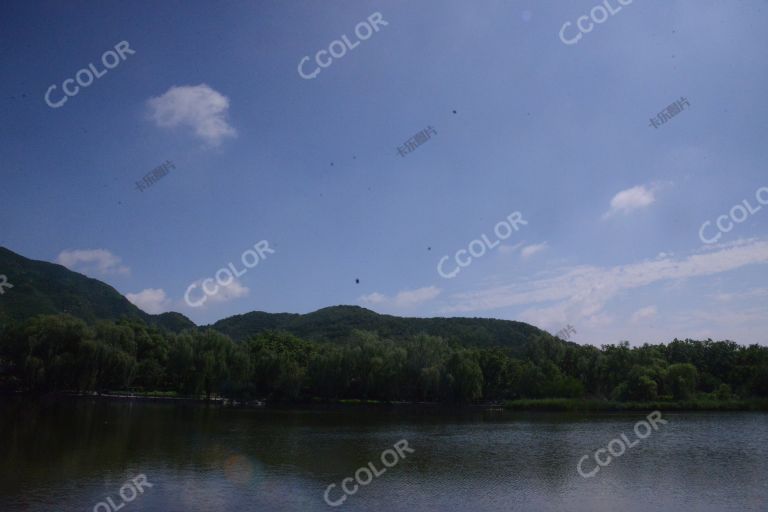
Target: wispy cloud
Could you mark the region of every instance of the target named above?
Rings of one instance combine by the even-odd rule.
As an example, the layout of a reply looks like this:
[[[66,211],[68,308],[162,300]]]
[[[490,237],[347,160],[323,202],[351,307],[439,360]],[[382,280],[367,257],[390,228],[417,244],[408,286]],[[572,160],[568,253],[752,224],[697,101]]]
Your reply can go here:
[[[657,316],[658,311],[656,306],[648,306],[639,309],[632,314],[631,321],[634,323],[638,323],[645,322],[651,320]]]
[[[132,303],[147,313],[152,314],[157,314],[170,311],[172,301],[166,295],[165,291],[161,289],[153,289],[149,288],[135,294],[130,293],[126,294],[126,298]]]
[[[647,187],[643,185],[639,185],[619,192],[610,200],[610,208],[603,216],[604,219],[608,218],[620,213],[625,214],[647,207],[655,202],[655,189],[652,187]]]
[[[502,254],[506,255],[515,253],[518,249],[524,245],[523,242],[519,242],[513,245],[504,244],[500,245],[498,251]]]
[[[412,290],[404,290],[399,292],[395,297],[391,298],[383,294],[376,292],[366,295],[360,297],[359,300],[364,303],[371,305],[384,306],[388,306],[396,308],[409,308],[434,299],[441,293],[440,289],[434,286],[430,286]]]
[[[649,260],[632,264],[605,268],[587,265],[561,268],[542,277],[529,280],[518,280],[509,285],[495,286],[471,292],[453,294],[449,298],[450,306],[444,310],[450,313],[484,311],[523,305],[532,306],[520,314],[520,319],[540,325],[560,325],[568,319],[596,326],[610,322],[612,318],[603,311],[606,304],[622,291],[646,286],[658,282],[673,281],[728,272],[748,265],[768,263],[768,242],[753,240],[734,244],[712,252],[695,254],[679,259],[668,258]]]
[[[746,290],[738,293],[720,293],[710,296],[719,302],[730,302],[736,300],[744,300],[748,299],[768,297],[768,288],[755,288],[750,290]]]
[[[205,295],[207,297],[206,301],[194,309],[201,307],[204,308],[209,305],[228,302],[237,299],[248,296],[250,292],[249,288],[235,278],[232,282],[225,286],[220,285],[217,283],[214,285],[210,285],[210,288],[215,289],[216,293]],[[203,278],[192,284],[197,284],[197,290],[195,293],[195,300],[197,300],[197,294],[204,295],[203,290]],[[183,300],[179,305],[180,308],[189,307]]]
[[[221,286],[219,292],[208,297],[213,302],[225,302],[247,296],[250,292],[249,288],[244,285],[238,280],[234,280],[229,285]]]
[[[234,137],[238,134],[235,129],[229,125],[227,119],[229,107],[229,99],[205,84],[193,86],[173,86],[161,96],[150,98],[147,102],[151,111],[151,117],[158,126],[170,128],[181,126],[192,128],[197,136],[205,141],[208,146],[218,146],[225,137]]]
[[[521,256],[523,259],[527,259],[536,254],[544,250],[549,246],[545,241],[544,243],[538,244],[529,245],[525,247],[521,250]]]
[[[121,258],[104,249],[84,249],[82,250],[65,250],[60,253],[56,260],[58,263],[74,271],[80,272],[89,275],[105,275],[116,274],[125,275],[131,273],[128,267],[121,264]]]

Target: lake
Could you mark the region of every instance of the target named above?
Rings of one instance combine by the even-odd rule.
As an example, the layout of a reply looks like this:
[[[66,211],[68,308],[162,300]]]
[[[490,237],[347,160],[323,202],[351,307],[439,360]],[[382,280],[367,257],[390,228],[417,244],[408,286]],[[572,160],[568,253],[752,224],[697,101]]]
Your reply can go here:
[[[235,409],[197,404],[73,399],[41,400],[0,399],[0,511],[190,512],[199,511],[499,511],[765,511],[768,507],[768,413],[661,413],[665,422],[648,431],[634,428],[648,413],[609,413],[587,414],[501,412],[476,409],[452,410],[427,406],[306,408],[302,409]],[[576,468],[585,455],[581,469],[584,474],[600,469],[587,479]],[[598,459],[607,465],[597,466],[593,453],[603,447]]]

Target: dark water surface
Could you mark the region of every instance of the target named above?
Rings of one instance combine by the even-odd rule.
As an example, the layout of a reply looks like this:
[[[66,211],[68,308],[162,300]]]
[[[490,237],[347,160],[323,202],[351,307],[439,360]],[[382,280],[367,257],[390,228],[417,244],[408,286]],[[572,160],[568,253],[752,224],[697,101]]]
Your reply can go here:
[[[580,457],[590,454],[582,467],[586,472],[597,466],[590,455],[624,433],[631,443],[637,440],[632,427],[646,415],[639,413],[583,415],[544,413],[453,412],[426,408],[263,410],[226,409],[215,406],[73,399],[47,403],[4,399],[0,403],[0,511],[108,511],[107,496],[121,512],[366,510],[373,511],[676,511],[767,511],[768,503],[768,415],[761,413],[663,413],[668,422],[588,479],[576,472]],[[381,454],[402,439],[414,450],[334,509],[322,498],[327,487],[334,482],[330,500],[342,498],[341,481],[370,462],[381,472]],[[130,502],[120,499],[120,488],[142,473],[150,484],[134,497],[135,485],[123,489]]]

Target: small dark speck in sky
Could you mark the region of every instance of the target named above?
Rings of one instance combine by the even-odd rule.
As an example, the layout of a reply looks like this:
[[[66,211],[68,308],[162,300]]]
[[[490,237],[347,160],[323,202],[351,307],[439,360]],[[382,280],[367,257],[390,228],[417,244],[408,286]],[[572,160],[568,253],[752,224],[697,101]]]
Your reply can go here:
[[[452,111],[454,115],[455,114],[458,112],[455,110]]]
[[[355,279],[356,284],[359,284],[359,278],[357,279]]]
[[[428,247],[428,251],[431,251],[431,247]]]

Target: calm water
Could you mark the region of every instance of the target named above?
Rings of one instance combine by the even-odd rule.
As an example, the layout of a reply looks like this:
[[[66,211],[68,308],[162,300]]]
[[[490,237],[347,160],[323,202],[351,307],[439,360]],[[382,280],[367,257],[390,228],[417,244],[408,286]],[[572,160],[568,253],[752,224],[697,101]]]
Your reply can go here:
[[[71,400],[47,404],[0,401],[0,511],[90,511],[109,496],[121,512],[374,510],[379,511],[536,511],[764,511],[768,509],[768,415],[759,413],[664,413],[667,423],[588,480],[575,470],[579,459],[625,433],[630,442],[637,438],[631,429],[644,414],[606,414],[589,416],[537,413],[450,412],[425,409],[396,409],[238,410],[192,405]],[[326,504],[322,495],[330,483],[337,483],[330,499],[342,497],[339,483],[369,462],[382,469],[381,453],[403,438],[414,451],[335,509]],[[125,482],[142,473],[153,486],[122,507],[118,492]],[[596,466],[591,459],[583,464],[586,471]]]

